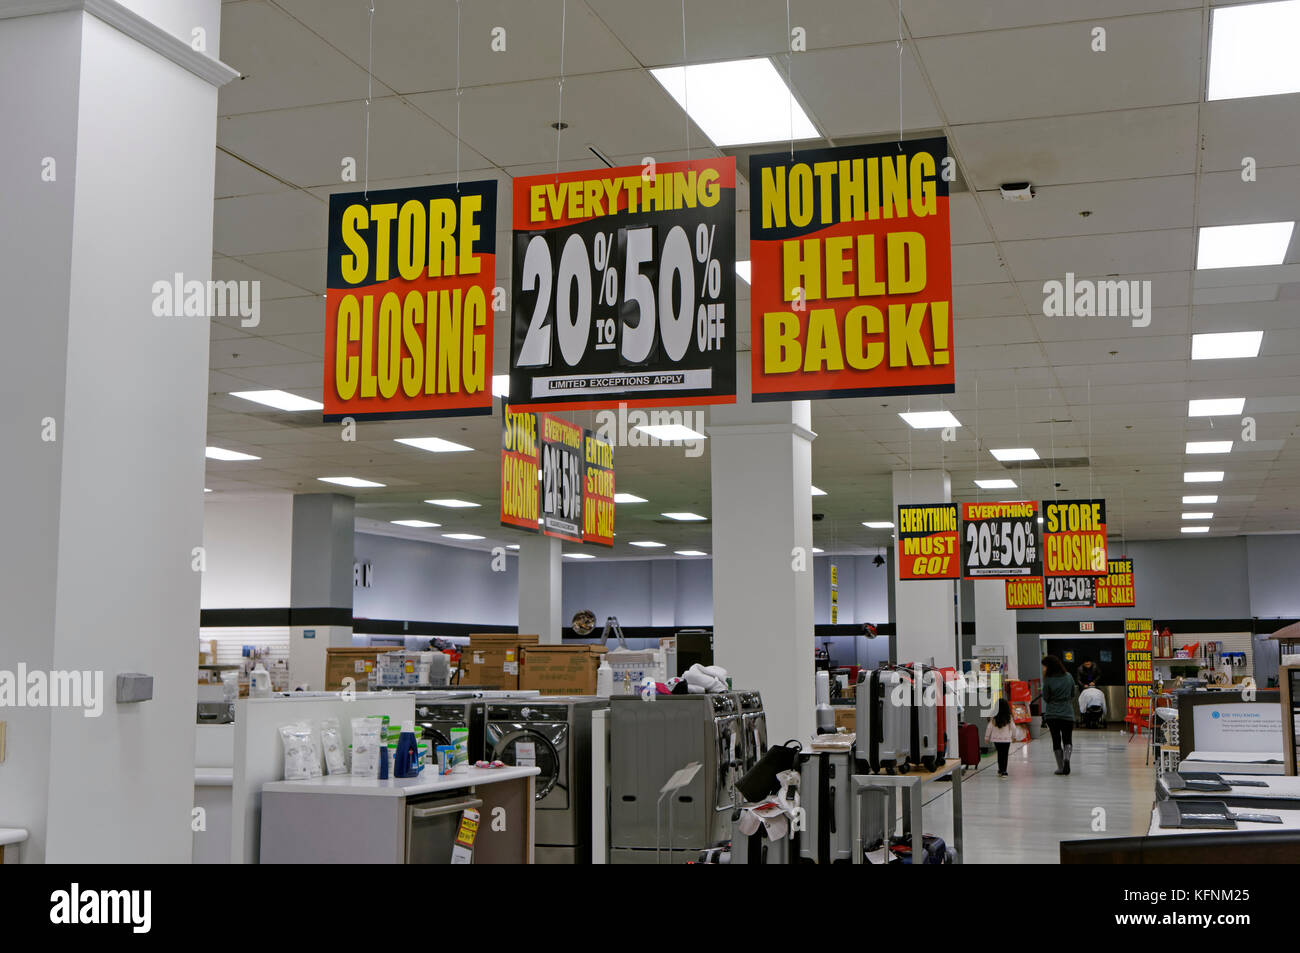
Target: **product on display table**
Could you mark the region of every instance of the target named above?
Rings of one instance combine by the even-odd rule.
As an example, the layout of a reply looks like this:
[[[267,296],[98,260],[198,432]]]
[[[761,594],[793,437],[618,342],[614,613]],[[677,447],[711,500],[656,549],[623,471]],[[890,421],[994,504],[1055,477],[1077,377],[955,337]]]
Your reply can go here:
[[[873,773],[891,773],[908,770],[907,755],[910,745],[910,706],[897,704],[900,694],[905,691],[903,672],[882,666],[876,670],[861,670],[856,691],[857,701],[857,730],[859,751]]]
[[[1194,776],[1190,779],[1178,772],[1163,775],[1157,779],[1156,794],[1158,799],[1186,799],[1219,800],[1230,806],[1275,811],[1300,810],[1300,778],[1294,777],[1261,776],[1209,775],[1207,781]],[[1222,783],[1215,783],[1216,777]]]
[[[1201,751],[1192,751],[1186,758],[1182,759],[1181,764],[1191,770],[1242,775],[1281,775],[1285,773],[1281,754],[1271,754],[1263,752]]]
[[[1156,803],[1156,814],[1159,828],[1237,830],[1240,823],[1283,825],[1283,818],[1277,814],[1253,812],[1232,809],[1222,801],[1207,800],[1183,801],[1165,800]]]

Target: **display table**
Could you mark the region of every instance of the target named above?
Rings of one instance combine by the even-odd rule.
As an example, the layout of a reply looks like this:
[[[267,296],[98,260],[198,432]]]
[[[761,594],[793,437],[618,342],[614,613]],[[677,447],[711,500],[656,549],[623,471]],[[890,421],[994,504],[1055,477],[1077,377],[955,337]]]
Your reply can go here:
[[[853,843],[852,863],[862,863],[862,820],[861,797],[866,789],[884,789],[889,795],[887,813],[889,824],[886,839],[892,834],[895,815],[894,793],[899,792],[905,793],[903,804],[903,820],[905,836],[910,830],[913,858],[923,857],[923,791],[925,784],[950,777],[952,786],[953,846],[956,852],[955,864],[963,864],[963,843],[961,787],[962,773],[960,759],[949,759],[932,771],[912,770],[905,774],[890,775],[882,774],[854,775],[852,779],[853,807],[852,817]]]
[[[0,863],[17,863],[17,855],[20,845],[28,839],[28,830],[21,828],[6,828],[0,827]]]
[[[416,778],[383,780],[340,775],[304,780],[266,782],[262,787],[260,854],[262,863],[390,863],[423,862],[424,848],[413,843],[412,826],[428,823],[425,818],[439,818],[442,824],[458,822],[462,807],[473,806],[481,814],[474,850],[474,863],[532,863],[534,834],[534,779],[541,771],[536,767],[479,768],[463,765],[445,776],[428,767]]]
[[[1153,806],[1148,836],[1161,836],[1185,834],[1222,834],[1289,831],[1300,833],[1300,808],[1291,810],[1259,810],[1259,812],[1273,814],[1282,818],[1282,823],[1278,824],[1243,821],[1237,821],[1236,830],[1185,828],[1167,828],[1159,826],[1159,806]],[[1251,809],[1247,807],[1232,808],[1237,812]]]
[[[1187,770],[1243,775],[1283,775],[1285,771],[1281,753],[1216,751],[1192,751],[1181,763],[1185,765]]]
[[[1276,813],[1287,810],[1300,810],[1300,777],[1247,775],[1231,775],[1223,774],[1223,781],[1231,786],[1231,790],[1222,792],[1191,790],[1171,790],[1164,775],[1157,780],[1156,791],[1158,799],[1192,799],[1221,801],[1231,807]],[[1250,786],[1234,785],[1234,781],[1248,782]],[[1253,786],[1257,782],[1263,782],[1263,786]]]

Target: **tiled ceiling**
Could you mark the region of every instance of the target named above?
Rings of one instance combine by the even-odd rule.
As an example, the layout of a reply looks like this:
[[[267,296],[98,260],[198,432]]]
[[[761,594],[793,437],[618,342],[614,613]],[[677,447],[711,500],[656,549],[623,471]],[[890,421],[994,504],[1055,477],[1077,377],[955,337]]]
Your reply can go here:
[[[902,0],[903,126],[908,135],[943,131],[969,188],[951,202],[958,389],[954,396],[814,401],[814,472],[817,545],[831,552],[869,551],[889,543],[889,531],[868,531],[860,521],[891,518],[891,471],[946,467],[957,498],[1106,496],[1113,530],[1133,539],[1178,537],[1183,493],[1218,493],[1211,535],[1300,530],[1300,323],[1300,242],[1294,240],[1282,267],[1195,272],[1197,227],[1300,218],[1300,94],[1204,103],[1211,4],[1192,0],[1090,0],[1087,20],[1074,0]],[[255,463],[208,462],[207,485],[215,491],[327,491],[319,476],[354,475],[388,484],[357,493],[359,526],[437,540],[442,532],[479,532],[487,546],[518,540],[496,521],[500,405],[492,417],[359,424],[355,443],[312,413],[284,414],[228,396],[229,391],[276,388],[321,399],[327,195],[357,186],[339,181],[344,156],[364,165],[368,2],[236,0],[223,4],[221,57],[244,75],[220,91],[213,277],[262,280],[261,326],[243,329],[236,317],[212,322],[209,443],[259,455]],[[499,181],[499,226],[510,222],[509,177],[555,169],[561,0],[478,0],[461,4],[460,148],[457,156],[455,0],[377,0],[368,176],[372,188],[433,184],[462,178]],[[566,0],[563,169],[593,168],[591,144],[619,164],[718,154],[645,70],[683,61],[679,7],[633,0]],[[796,93],[830,143],[897,134],[899,12],[892,0],[790,0],[790,22],[807,30],[808,48],[789,62]],[[711,550],[709,524],[663,525],[661,511],[710,512],[709,452],[691,458],[679,447],[620,447],[616,452],[619,488],[650,500],[618,508],[618,555],[646,555],[626,543],[651,538],[677,549]],[[688,62],[783,53],[787,28],[784,0],[687,0]],[[1151,280],[1154,310],[1149,328],[1120,318],[1043,318],[1043,282],[1067,274]],[[1192,331],[1264,330],[1258,359],[1190,362]],[[1188,399],[1243,396],[1259,439],[1243,443],[1239,419],[1188,419]],[[1088,458],[1090,468],[1005,469],[988,450],[1032,445],[1042,456]],[[952,443],[902,424],[898,411],[943,407],[964,423]],[[472,453],[433,455],[395,443],[394,437],[437,435],[471,446]],[[1187,457],[1186,440],[1235,439],[1229,456]],[[1032,203],[1003,202],[998,184],[1028,180],[1037,188]],[[495,373],[507,372],[508,317],[497,314]],[[1221,468],[1223,484],[1186,486],[1184,470]],[[738,282],[739,346],[748,351],[747,286]],[[974,479],[1011,475],[1018,491],[978,491]],[[443,510],[421,501],[454,496],[483,504],[476,510]],[[387,522],[411,517],[441,522],[438,530],[402,530]],[[738,253],[747,255],[748,211],[740,195]],[[506,28],[506,52],[490,52],[491,30]],[[1091,51],[1092,29],[1107,29],[1107,52]],[[1258,163],[1257,182],[1240,179],[1246,155]],[[502,257],[497,283],[509,287],[509,258]]]

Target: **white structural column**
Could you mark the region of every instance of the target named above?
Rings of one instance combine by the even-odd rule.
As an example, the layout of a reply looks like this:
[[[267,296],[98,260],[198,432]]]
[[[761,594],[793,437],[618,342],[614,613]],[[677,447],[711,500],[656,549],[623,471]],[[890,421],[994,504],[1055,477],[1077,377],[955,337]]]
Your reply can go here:
[[[190,31],[200,27],[216,50],[219,3],[151,4],[169,12],[167,30],[132,11],[143,3],[35,1],[0,5],[0,166],[8,238],[0,258],[5,344],[0,349],[0,443],[6,450],[0,489],[11,504],[0,554],[0,601],[8,614],[0,641],[0,672],[55,673],[49,683],[91,692],[26,697],[35,707],[5,707],[7,756],[0,769],[2,823],[30,830],[24,862],[188,862],[191,854],[197,635],[199,620],[209,325],[206,316],[156,315],[154,283],[210,279],[217,86],[236,74],[190,44]],[[153,676],[151,700],[117,704],[114,683],[121,672]]]
[[[811,455],[810,402],[748,403],[744,397],[734,406],[712,408],[709,430],[711,462],[715,663],[728,669],[736,688],[760,690],[765,706],[770,740],[810,739],[815,726]],[[742,378],[747,377],[747,362],[741,362]],[[743,379],[739,389],[749,390]]]
[[[292,570],[290,598],[290,676],[294,685],[305,683],[312,690],[324,690],[325,684],[327,647],[351,647],[352,631],[355,499],[341,494],[297,494],[293,498],[292,536]]]
[[[1007,678],[1018,679],[1017,642],[1017,610],[1006,608],[1006,582],[1002,580],[974,581],[975,643],[982,646],[991,645],[1001,645],[1007,658]]]
[[[958,667],[955,627],[955,584],[951,581],[919,581],[898,579],[898,560],[894,559],[894,568],[896,640],[895,657],[898,662],[930,662],[939,667]],[[950,477],[944,470],[914,470],[893,473],[893,495],[896,514],[898,505],[946,503],[951,500]],[[948,751],[956,751],[956,719],[948,719]]]
[[[521,540],[519,554],[518,610],[519,634],[538,634],[541,644],[559,644],[562,638],[562,628],[567,620],[561,620],[562,580],[562,549],[561,540],[539,534],[525,537]]]

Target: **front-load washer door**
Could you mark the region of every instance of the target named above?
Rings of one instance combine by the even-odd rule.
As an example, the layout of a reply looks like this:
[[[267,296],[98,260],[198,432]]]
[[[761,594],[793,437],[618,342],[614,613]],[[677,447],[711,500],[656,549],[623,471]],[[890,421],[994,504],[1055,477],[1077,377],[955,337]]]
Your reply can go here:
[[[500,760],[511,766],[518,765],[529,749],[520,750],[520,745],[531,745],[533,765],[540,769],[540,774],[535,777],[535,800],[537,809],[567,809],[569,805],[569,783],[567,763],[568,751],[567,742],[568,724],[526,723],[491,723],[489,737],[490,760]]]

